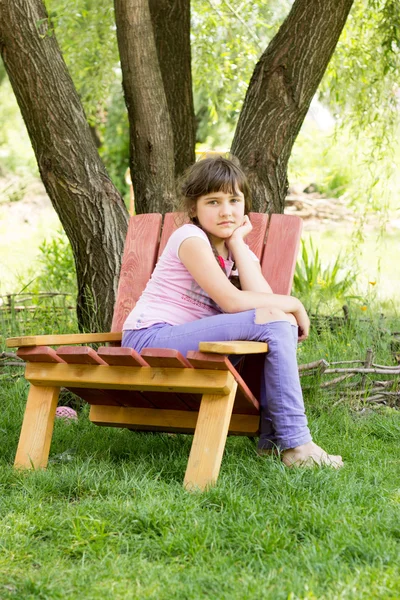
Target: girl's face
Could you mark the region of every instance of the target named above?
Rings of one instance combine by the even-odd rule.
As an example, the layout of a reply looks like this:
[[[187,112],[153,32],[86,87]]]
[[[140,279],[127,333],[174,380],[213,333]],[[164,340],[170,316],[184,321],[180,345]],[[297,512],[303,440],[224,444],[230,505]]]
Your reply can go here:
[[[221,240],[228,239],[237,228],[242,225],[245,212],[245,201],[243,193],[238,190],[231,193],[227,193],[222,191],[212,192],[197,199],[194,216],[197,218],[202,228],[217,242]]]

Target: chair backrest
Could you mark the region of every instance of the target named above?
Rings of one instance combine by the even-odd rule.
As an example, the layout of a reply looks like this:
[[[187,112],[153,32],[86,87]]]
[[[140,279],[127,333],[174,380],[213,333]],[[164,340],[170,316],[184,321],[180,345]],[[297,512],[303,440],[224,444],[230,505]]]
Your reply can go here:
[[[111,331],[121,331],[126,318],[135,305],[150,278],[158,257],[163,251],[170,236],[178,227],[187,222],[183,213],[167,213],[164,218],[164,223],[162,229],[162,215],[157,213],[137,215],[130,218],[122,262],[117,296]],[[250,219],[254,228],[245,241],[260,260],[263,273],[275,293],[290,295],[302,228],[302,220],[295,216],[274,214],[269,219],[267,214],[250,213]]]

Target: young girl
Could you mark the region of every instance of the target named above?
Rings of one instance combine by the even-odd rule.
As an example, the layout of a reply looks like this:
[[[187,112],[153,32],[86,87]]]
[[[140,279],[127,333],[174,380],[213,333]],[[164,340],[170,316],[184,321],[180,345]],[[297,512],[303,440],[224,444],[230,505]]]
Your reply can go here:
[[[341,456],[329,455],[312,441],[305,414],[296,358],[297,340],[306,340],[309,330],[309,319],[301,302],[294,297],[274,294],[262,274],[259,262],[244,240],[252,228],[247,215],[250,209],[250,194],[246,177],[236,161],[220,157],[202,159],[189,169],[182,187],[182,193],[191,223],[183,225],[172,234],[141,297],[124,324],[122,346],[133,348],[139,352],[146,347],[178,349],[185,357],[188,350],[198,350],[199,341],[247,340],[268,342],[269,351],[266,355],[261,384],[260,402],[261,410],[261,432],[258,449],[260,455],[278,451],[285,465],[330,465],[338,469],[342,464]]]

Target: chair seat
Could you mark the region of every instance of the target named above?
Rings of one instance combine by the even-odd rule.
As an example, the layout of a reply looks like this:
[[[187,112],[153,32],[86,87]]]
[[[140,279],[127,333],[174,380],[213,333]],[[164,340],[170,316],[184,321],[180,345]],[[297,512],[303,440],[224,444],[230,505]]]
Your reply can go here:
[[[139,354],[130,348],[110,347],[101,347],[96,351],[86,346],[62,346],[56,350],[46,347],[20,348],[16,354],[27,362],[48,364],[83,365],[110,368],[110,375],[113,368],[134,369],[161,369],[179,376],[179,371],[190,372],[209,370],[230,372],[238,384],[238,388],[232,413],[254,415],[259,414],[259,402],[238,372],[225,355],[196,352],[189,352],[186,359],[178,351],[170,349],[146,348]],[[176,390],[159,392],[148,389],[144,383],[141,389],[128,390],[124,389],[100,389],[95,382],[92,387],[82,387],[68,384],[64,381],[65,387],[92,405],[106,405],[136,408],[157,408],[167,410],[198,411],[200,406],[202,394],[180,391],[178,383],[175,384]],[[47,375],[43,371],[42,378]]]

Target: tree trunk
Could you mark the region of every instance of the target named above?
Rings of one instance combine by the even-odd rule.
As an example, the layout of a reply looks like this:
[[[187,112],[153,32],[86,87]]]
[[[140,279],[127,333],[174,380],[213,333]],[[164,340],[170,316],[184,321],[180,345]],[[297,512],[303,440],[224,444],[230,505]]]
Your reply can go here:
[[[260,212],[283,212],[287,187],[287,166],[293,145],[311,102],[333,53],[354,0],[295,0],[290,13],[258,62],[250,82],[232,145],[232,151],[240,160],[249,177],[253,198],[253,209]]]
[[[41,0],[0,0],[0,46],[2,57],[30,137],[44,185],[71,243],[75,259],[78,282],[78,319],[81,329],[92,331],[102,331],[110,328],[117,287],[122,252],[127,225],[127,211],[119,194],[109,178],[99,157],[81,104],[64,62],[53,31],[51,23]]]
[[[137,213],[152,212],[165,212],[173,209],[175,192],[174,144],[171,121],[158,60],[148,0],[114,0],[118,42],[123,76],[123,85],[130,126],[130,161],[131,175],[135,196],[135,205]]]
[[[175,174],[178,178],[195,160],[195,118],[192,87],[191,61],[190,24],[190,0],[149,0],[150,8],[158,59],[172,125],[174,140]]]

